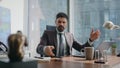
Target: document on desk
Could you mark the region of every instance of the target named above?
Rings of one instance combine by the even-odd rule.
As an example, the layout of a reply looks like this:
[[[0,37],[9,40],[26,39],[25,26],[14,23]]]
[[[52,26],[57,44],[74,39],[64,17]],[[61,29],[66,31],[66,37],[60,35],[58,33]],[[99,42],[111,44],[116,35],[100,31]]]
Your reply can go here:
[[[74,57],[85,58],[85,56],[81,55],[71,55]]]
[[[38,60],[38,62],[49,62],[51,59],[51,57],[35,57],[35,60]]]

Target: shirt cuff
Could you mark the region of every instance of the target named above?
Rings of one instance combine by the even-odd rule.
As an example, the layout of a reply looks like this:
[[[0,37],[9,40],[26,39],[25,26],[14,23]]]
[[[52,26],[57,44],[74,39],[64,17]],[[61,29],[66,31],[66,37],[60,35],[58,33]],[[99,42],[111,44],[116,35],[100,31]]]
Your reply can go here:
[[[92,42],[88,39],[88,44],[89,42],[90,46],[94,43]]]
[[[45,50],[46,46],[44,46],[43,49],[43,54],[45,54]]]

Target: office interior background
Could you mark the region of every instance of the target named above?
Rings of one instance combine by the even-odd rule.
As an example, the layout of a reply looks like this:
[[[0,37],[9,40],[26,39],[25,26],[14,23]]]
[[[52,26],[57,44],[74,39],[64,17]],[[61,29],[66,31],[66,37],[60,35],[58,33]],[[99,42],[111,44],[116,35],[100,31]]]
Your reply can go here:
[[[68,27],[66,31],[72,32],[76,40],[80,42],[85,43],[89,37],[92,27],[94,30],[98,29],[101,31],[101,35],[99,39],[97,39],[94,43],[95,48],[99,45],[104,41],[116,41],[118,46],[117,47],[118,51],[120,47],[120,30],[110,30],[106,29],[103,27],[103,23],[106,21],[111,21],[115,24],[120,25],[120,8],[119,3],[120,5],[120,0],[0,0],[0,41],[4,42],[7,46],[7,36],[12,33],[16,33],[17,30],[21,30],[23,33],[23,34],[27,36],[29,42],[29,46],[26,49],[26,54],[30,52],[30,56],[34,56],[39,54],[36,53],[36,48],[45,29],[46,29],[46,25],[55,25],[55,17],[58,12],[64,12],[69,15],[69,22]],[[73,54],[79,54],[79,52],[73,51]]]

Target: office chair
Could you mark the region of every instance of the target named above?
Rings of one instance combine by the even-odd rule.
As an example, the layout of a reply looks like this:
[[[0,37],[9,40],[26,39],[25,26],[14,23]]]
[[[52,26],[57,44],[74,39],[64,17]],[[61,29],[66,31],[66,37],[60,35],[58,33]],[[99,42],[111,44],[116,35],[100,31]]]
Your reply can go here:
[[[8,50],[7,46],[2,42],[0,40],[0,51],[5,52],[9,51]]]
[[[56,26],[48,25],[46,25],[46,30],[55,30],[56,28]]]

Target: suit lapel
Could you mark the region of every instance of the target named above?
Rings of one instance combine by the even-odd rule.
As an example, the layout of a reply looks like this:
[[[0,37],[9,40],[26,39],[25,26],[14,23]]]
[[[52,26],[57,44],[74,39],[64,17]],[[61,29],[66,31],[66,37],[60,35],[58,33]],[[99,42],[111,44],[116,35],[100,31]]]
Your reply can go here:
[[[69,52],[71,56],[72,54],[72,49],[73,39],[71,35],[72,34],[66,33],[65,32],[65,36],[67,44],[69,47]]]
[[[55,30],[54,37],[55,46],[57,46],[57,32]]]
[[[70,46],[72,46],[71,42],[72,44],[71,37],[68,33],[65,33],[66,43],[67,41],[68,46],[72,47]]]
[[[57,43],[57,33],[58,32],[54,31],[53,35],[54,39],[53,37],[54,40],[55,52],[56,55]]]

